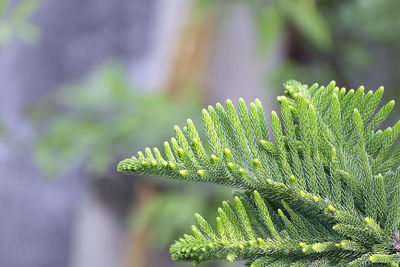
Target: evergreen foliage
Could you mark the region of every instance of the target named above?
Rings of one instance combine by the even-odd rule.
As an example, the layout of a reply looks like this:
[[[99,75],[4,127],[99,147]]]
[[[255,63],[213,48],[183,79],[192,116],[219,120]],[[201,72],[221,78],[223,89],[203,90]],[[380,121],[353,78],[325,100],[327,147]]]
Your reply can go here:
[[[362,86],[357,90],[338,89],[333,81],[327,87],[315,85],[309,87],[296,81],[287,81],[285,95],[278,97],[281,108],[281,118],[273,111],[271,115],[271,135],[269,131],[261,104],[258,99],[248,107],[241,98],[236,111],[230,99],[226,103],[225,109],[221,104],[203,110],[203,120],[212,154],[207,153],[191,119],[182,130],[175,125],[175,137],[164,143],[164,155],[156,148],[149,148],[133,157],[120,162],[117,169],[122,172],[157,175],[173,179],[209,182],[235,187],[234,200],[223,202],[218,211],[215,230],[197,213],[197,226],[192,226],[192,233],[184,236],[173,244],[170,251],[174,260],[192,261],[194,264],[209,260],[224,259],[228,261],[245,260],[248,265],[257,266],[398,266],[400,259],[400,240],[398,231],[400,220],[400,167],[400,148],[395,146],[395,142],[400,131],[400,123],[383,130],[377,129],[393,109],[394,100],[378,108],[384,89],[380,88],[374,92],[365,93]]]

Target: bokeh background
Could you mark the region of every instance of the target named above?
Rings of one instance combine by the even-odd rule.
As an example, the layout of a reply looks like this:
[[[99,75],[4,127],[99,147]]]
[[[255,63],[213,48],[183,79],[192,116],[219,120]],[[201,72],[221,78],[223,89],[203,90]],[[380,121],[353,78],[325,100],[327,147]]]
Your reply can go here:
[[[216,207],[223,199],[230,198],[230,190],[222,187],[161,181],[156,178],[126,176],[116,173],[116,162],[148,146],[157,146],[172,136],[174,124],[183,125],[188,117],[200,123],[201,108],[229,98],[236,102],[240,96],[249,102],[260,97],[267,113],[277,108],[275,99],[282,91],[282,83],[290,78],[305,82],[325,84],[334,79],[340,87],[356,88],[362,84],[370,91],[384,85],[386,89],[385,99],[400,99],[400,2],[396,0],[252,0],[240,1],[218,0],[19,0],[0,0],[0,267],[115,267],[192,266],[188,263],[173,263],[168,252],[169,245],[182,234],[189,231],[196,211],[211,220],[216,214]],[[227,266],[222,261],[203,266]]]

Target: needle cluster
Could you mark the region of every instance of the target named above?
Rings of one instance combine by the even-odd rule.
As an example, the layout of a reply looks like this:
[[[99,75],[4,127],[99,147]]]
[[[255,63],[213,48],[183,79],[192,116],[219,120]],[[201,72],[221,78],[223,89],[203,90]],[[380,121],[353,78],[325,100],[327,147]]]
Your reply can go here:
[[[398,266],[400,259],[400,241],[398,232],[400,220],[400,148],[394,145],[400,131],[400,123],[383,130],[378,128],[393,109],[394,100],[379,108],[384,88],[366,92],[362,86],[357,90],[340,89],[333,81],[325,87],[315,84],[309,87],[296,81],[288,81],[285,85],[285,96],[277,97],[281,107],[280,117],[275,111],[271,113],[271,132],[267,127],[265,115],[259,99],[247,106],[241,98],[236,109],[229,99],[224,107],[220,104],[203,110],[203,121],[212,153],[207,152],[192,121],[188,120],[182,130],[175,125],[175,137],[164,143],[163,154],[158,148],[148,149],[120,162],[117,169],[122,173],[147,174],[188,181],[210,182],[235,187],[234,198],[230,201],[224,201],[218,212],[215,229],[197,213],[197,226],[192,226],[192,233],[183,236],[172,245],[170,251],[174,260],[191,261],[195,264],[205,261],[223,259],[228,261],[243,260],[251,266]]]

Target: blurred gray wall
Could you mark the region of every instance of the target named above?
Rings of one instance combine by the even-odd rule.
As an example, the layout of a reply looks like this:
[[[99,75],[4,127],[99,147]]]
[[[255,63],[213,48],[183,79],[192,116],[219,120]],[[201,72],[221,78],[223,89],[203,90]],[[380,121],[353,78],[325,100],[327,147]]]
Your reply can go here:
[[[151,28],[151,12],[154,0],[113,1],[107,0],[85,0],[51,1],[44,1],[33,19],[42,31],[42,39],[35,45],[29,45],[14,41],[6,48],[0,51],[0,119],[5,126],[8,139],[0,138],[0,266],[19,267],[60,267],[69,266],[71,257],[72,235],[78,207],[82,204],[82,192],[90,192],[96,195],[96,190],[92,190],[91,182],[87,182],[79,170],[74,171],[62,179],[50,181],[41,175],[32,157],[30,149],[35,133],[29,122],[29,112],[31,108],[50,93],[58,88],[62,83],[83,78],[95,67],[110,59],[121,59],[126,65],[145,56],[149,32]],[[108,257],[107,253],[116,253],[112,242],[107,249],[103,249],[96,257]],[[118,216],[110,213],[110,219]],[[101,204],[102,197],[96,197]]]

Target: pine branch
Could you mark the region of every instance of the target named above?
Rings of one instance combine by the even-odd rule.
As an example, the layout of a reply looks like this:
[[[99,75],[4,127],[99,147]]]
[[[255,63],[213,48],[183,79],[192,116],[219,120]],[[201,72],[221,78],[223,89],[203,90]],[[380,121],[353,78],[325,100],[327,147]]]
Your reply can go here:
[[[377,130],[393,109],[394,100],[377,110],[384,90],[381,86],[374,94],[371,90],[365,94],[362,85],[357,91],[340,89],[332,81],[327,87],[315,85],[309,87],[296,81],[288,81],[285,85],[286,96],[277,97],[281,107],[281,119],[275,111],[271,115],[271,134],[269,133],[261,103],[258,99],[248,107],[241,98],[236,111],[231,101],[227,100],[225,108],[220,104],[203,110],[203,121],[208,140],[205,148],[192,121],[188,120],[183,130],[175,125],[175,137],[169,142],[165,142],[163,155],[157,148],[146,148],[145,152],[119,163],[118,170],[127,173],[150,174],[178,180],[208,182],[232,186],[238,189],[233,204],[226,200],[218,211],[215,231],[200,215],[196,214],[198,225],[192,227],[193,233],[180,239],[171,248],[172,259],[191,261],[195,263],[214,259],[245,260],[253,266],[310,266],[341,265],[364,266],[380,264],[393,265],[399,262],[400,247],[397,233],[400,221],[399,164],[400,150],[393,148],[400,131],[400,123],[385,130]],[[209,147],[213,153],[207,153]]]

